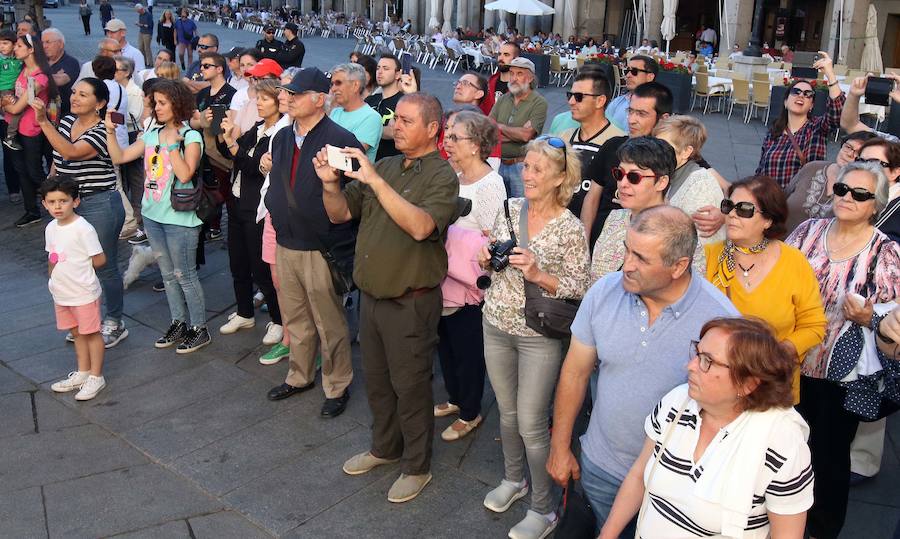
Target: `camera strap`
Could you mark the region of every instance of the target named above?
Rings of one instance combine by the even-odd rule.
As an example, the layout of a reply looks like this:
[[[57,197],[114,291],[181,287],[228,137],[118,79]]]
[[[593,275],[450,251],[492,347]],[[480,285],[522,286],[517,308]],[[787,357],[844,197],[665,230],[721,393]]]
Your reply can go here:
[[[510,214],[509,205],[509,199],[505,199],[503,203],[507,226],[510,238],[514,243],[518,243],[512,222]]]

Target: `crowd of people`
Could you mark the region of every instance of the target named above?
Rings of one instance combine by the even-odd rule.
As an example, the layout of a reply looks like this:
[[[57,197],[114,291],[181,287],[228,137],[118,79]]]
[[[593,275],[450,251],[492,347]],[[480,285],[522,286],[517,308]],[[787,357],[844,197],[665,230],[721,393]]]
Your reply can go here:
[[[171,322],[154,346],[189,355],[212,342],[199,273],[205,243],[226,236],[236,309],[217,330],[224,337],[256,325],[257,298],[269,311],[261,364],[288,363],[285,380],[266,395],[276,401],[313,389],[320,368],[324,419],[339,416],[347,407],[354,373],[350,346],[358,339],[372,424],[372,445],[344,462],[343,471],[354,476],[399,461],[400,475],[387,493],[390,502],[412,501],[430,482],[435,417],[457,417],[440,435],[446,443],[464,438],[481,425],[485,375],[497,398],[504,467],[501,482],[483,497],[486,509],[503,513],[530,493],[530,508],[508,534],[512,539],[547,537],[559,524],[559,488],[577,479],[589,502],[601,537],[640,536],[837,537],[846,516],[852,446],[859,424],[897,400],[897,343],[900,338],[900,143],[890,134],[874,132],[856,114],[866,80],[855,80],[847,97],[837,86],[827,53],[817,63],[830,88],[827,114],[812,118],[813,90],[805,80],[791,84],[782,112],[763,143],[758,171],[752,177],[725,179],[701,157],[709,132],[696,117],[672,114],[672,92],[655,80],[659,64],[640,53],[627,58],[624,93],[613,100],[610,80],[589,65],[580,70],[566,96],[570,110],[548,120],[546,100],[535,86],[535,67],[515,41],[498,45],[498,72],[487,78],[472,71],[459,76],[449,109],[424,89],[418,67],[407,72],[398,56],[353,54],[347,64],[301,68],[305,49],[292,22],[284,25],[286,43],[267,30],[255,48],[219,52],[219,39],[165,10],[157,27],[169,29],[156,56],[132,55],[122,20],[107,20],[96,57],[82,65],[68,54],[60,31],[0,33],[0,64],[20,71],[11,82],[0,76],[5,116],[4,170],[11,195],[18,192],[25,210],[19,228],[43,221],[36,196],[53,219],[44,233],[58,326],[74,342],[77,368],[51,388],[88,401],[104,389],[103,352],[129,336],[122,319],[123,281],[118,262],[119,240],[153,251]],[[826,139],[841,125],[847,133],[835,162],[825,162]],[[435,403],[431,379],[436,354],[449,400]],[[359,313],[359,334],[351,335],[348,312]],[[890,388],[885,395],[871,388],[873,379]]]

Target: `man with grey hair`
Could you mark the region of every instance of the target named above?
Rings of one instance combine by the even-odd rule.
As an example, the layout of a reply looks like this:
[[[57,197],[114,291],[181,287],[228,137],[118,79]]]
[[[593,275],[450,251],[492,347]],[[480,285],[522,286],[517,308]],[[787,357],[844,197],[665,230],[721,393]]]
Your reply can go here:
[[[354,134],[359,142],[363,145],[367,157],[370,161],[375,162],[383,130],[381,116],[364,101],[363,97],[366,81],[366,73],[364,68],[358,64],[352,63],[338,64],[332,69],[331,88],[330,92],[333,107],[329,115],[332,120],[342,127]]]
[[[517,57],[511,61],[509,71],[508,93],[498,98],[489,116],[496,121],[500,130],[501,142],[501,164],[498,172],[503,177],[509,197],[524,197],[524,188],[521,175],[524,158],[524,150],[526,143],[535,138],[542,132],[547,113],[548,104],[545,98],[535,91],[535,66],[531,61],[523,57]]]
[[[145,69],[151,67],[153,57],[151,43],[152,34],[154,25],[151,14],[145,8],[142,4],[139,3],[134,6],[138,14],[138,22],[136,23],[139,28],[139,49],[143,56]],[[140,65],[138,62],[136,65]]]
[[[62,32],[56,28],[51,27],[44,30],[41,34],[41,40],[54,81],[58,89],[61,102],[61,110],[60,117],[64,116],[70,112],[70,98],[73,86],[80,72],[80,65],[78,60],[65,52],[65,38]]]
[[[640,212],[633,220],[626,233],[626,255],[621,271],[606,275],[593,285],[584,298],[572,325],[572,340],[557,384],[550,455],[546,467],[555,481],[565,486],[570,476],[580,480],[601,527],[607,518],[619,487],[642,447],[646,436],[641,426],[661,397],[674,387],[686,381],[691,339],[698,339],[702,325],[712,318],[740,315],[728,299],[700,275],[691,275],[691,263],[698,239],[691,218],[681,210],[670,206],[657,206]],[[592,413],[587,431],[581,438],[582,455],[580,464],[570,449],[575,418],[581,408],[591,374],[596,365],[599,372]],[[642,391],[633,391],[637,382]]]

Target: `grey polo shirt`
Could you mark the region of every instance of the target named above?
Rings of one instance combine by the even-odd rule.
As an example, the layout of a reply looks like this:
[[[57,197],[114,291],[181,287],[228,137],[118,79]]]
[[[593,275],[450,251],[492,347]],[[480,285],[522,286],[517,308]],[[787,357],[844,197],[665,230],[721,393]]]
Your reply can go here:
[[[640,296],[625,291],[622,284],[622,272],[614,272],[602,278],[590,288],[583,300],[571,328],[573,336],[586,345],[596,348],[599,364],[596,397],[587,432],[581,438],[583,453],[593,464],[622,481],[639,454],[645,438],[643,427],[645,418],[664,395],[687,380],[686,364],[689,360],[690,341],[698,338],[702,326],[711,318],[741,315],[728,299],[701,276],[693,275],[689,286],[682,297],[662,311],[653,324],[649,325],[648,310]]]

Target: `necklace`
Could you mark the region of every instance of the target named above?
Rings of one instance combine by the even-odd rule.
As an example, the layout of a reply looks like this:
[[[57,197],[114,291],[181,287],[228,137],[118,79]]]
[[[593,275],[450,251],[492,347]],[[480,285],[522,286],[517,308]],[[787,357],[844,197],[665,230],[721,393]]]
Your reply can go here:
[[[738,267],[742,270],[743,274],[743,277],[748,278],[749,274],[750,271],[755,267],[755,263],[746,268],[738,262]]]

